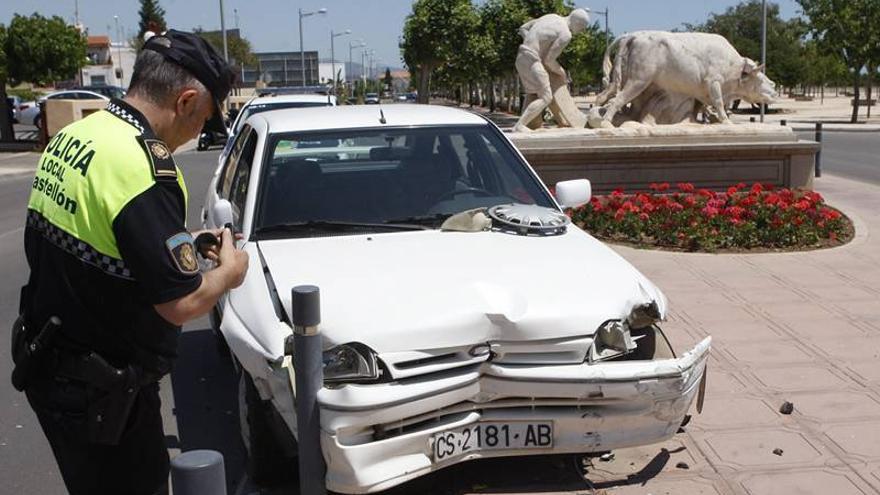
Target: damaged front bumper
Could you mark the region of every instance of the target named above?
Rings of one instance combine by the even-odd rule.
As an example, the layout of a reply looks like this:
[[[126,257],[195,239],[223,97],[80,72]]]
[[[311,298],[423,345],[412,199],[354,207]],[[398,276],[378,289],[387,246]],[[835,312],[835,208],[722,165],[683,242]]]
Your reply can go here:
[[[337,388],[323,388],[320,393],[322,450],[327,464],[327,489],[343,493],[368,493],[383,490],[450,465],[477,458],[524,455],[598,452],[659,442],[674,435],[698,392],[706,367],[712,338],[707,338],[680,358],[557,365],[505,365],[489,361],[460,368],[379,384],[350,384]],[[553,422],[553,444],[551,448],[520,450],[479,450],[439,461],[434,460],[433,439],[438,433],[487,421],[497,422],[514,421]]]

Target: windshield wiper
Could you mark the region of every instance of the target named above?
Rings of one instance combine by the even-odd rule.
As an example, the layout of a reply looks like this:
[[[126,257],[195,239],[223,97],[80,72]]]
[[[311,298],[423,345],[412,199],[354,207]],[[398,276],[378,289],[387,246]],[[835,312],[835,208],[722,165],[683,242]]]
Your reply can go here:
[[[389,225],[416,225],[423,226],[423,228],[436,228],[445,220],[452,216],[452,214],[444,213],[439,213],[431,215],[413,216],[400,219],[389,220],[384,224]]]
[[[426,230],[429,228],[422,225],[401,223],[394,222],[382,223],[351,222],[345,221],[320,220],[309,220],[311,221],[284,223],[260,227],[256,229],[255,234],[261,234],[287,232],[318,231],[333,231],[337,232],[346,231],[401,230]]]

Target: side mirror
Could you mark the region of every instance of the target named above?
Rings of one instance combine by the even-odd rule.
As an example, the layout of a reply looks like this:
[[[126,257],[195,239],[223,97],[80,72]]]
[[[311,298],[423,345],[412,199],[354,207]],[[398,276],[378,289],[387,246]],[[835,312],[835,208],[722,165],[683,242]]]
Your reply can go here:
[[[591,197],[591,184],[589,180],[585,179],[578,179],[559,182],[555,186],[555,192],[557,200],[563,208],[576,208],[588,202]]]
[[[234,223],[232,205],[227,199],[218,199],[214,205],[213,210],[213,217],[216,227],[224,227],[228,226],[231,228]]]

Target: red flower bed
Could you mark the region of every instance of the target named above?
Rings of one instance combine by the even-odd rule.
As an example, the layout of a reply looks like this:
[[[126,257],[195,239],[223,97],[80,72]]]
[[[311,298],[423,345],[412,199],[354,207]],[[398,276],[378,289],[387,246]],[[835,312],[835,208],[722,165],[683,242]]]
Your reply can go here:
[[[645,244],[696,251],[809,248],[838,245],[848,241],[853,233],[851,222],[837,210],[827,206],[820,194],[816,192],[775,188],[756,183],[750,187],[742,183],[721,192],[697,189],[691,183],[679,183],[674,191],[668,183],[650,184],[651,193],[625,194],[621,188],[606,196],[594,196],[588,204],[568,212],[574,223],[594,235],[607,240]]]

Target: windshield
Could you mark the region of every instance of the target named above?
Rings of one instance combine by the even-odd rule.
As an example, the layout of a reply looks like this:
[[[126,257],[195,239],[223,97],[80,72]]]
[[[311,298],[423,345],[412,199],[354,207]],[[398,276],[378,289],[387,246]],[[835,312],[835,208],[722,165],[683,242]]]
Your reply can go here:
[[[236,127],[233,132],[236,134],[240,131],[249,116],[272,110],[296,108],[319,107],[331,106],[329,102],[325,100],[323,101],[302,101],[284,102],[262,103],[248,105],[242,110],[240,118],[238,118]]]
[[[511,203],[533,204],[555,208],[553,201],[511,148],[495,130],[486,124],[477,126],[349,130],[293,135],[277,135],[270,139],[266,164],[261,182],[260,201],[256,229],[311,222],[356,222],[373,224],[420,224],[435,228],[450,215],[471,209]]]

